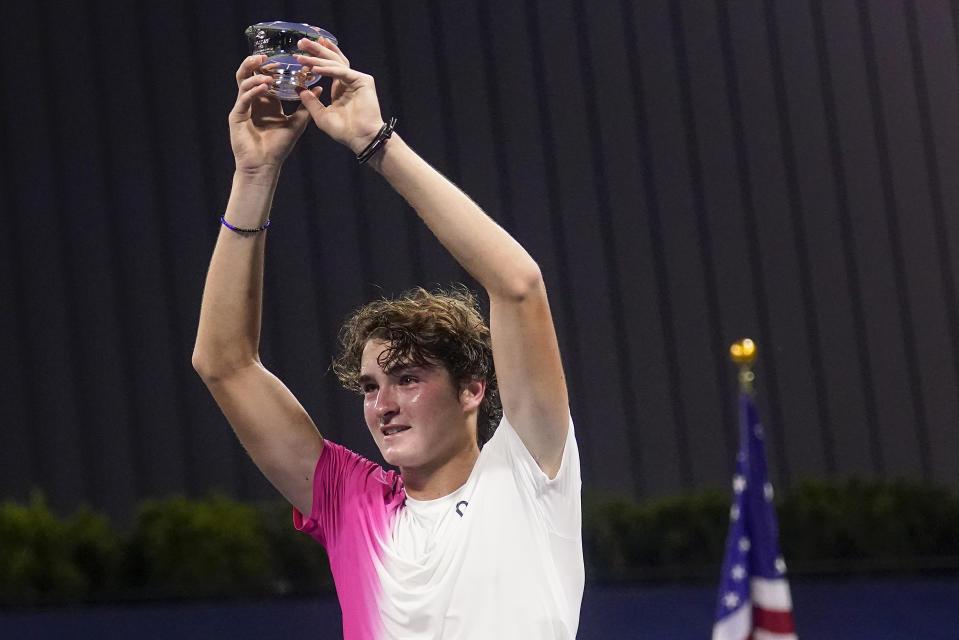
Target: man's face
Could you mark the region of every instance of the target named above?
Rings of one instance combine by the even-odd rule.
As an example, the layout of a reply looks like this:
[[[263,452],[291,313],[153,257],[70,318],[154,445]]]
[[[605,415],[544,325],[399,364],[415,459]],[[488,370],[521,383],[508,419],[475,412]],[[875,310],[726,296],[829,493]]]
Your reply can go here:
[[[361,361],[360,382],[364,397],[364,414],[367,425],[385,460],[390,464],[403,468],[435,469],[465,449],[475,445],[475,413],[482,395],[482,388],[477,400],[473,389],[460,390],[444,366],[399,366],[387,374],[377,361],[388,345],[384,340],[369,340],[365,346]]]

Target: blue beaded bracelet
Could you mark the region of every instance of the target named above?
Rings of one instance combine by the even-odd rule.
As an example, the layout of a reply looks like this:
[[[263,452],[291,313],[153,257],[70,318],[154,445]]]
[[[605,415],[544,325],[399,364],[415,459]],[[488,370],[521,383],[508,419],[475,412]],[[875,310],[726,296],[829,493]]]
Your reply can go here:
[[[220,222],[229,229],[237,233],[257,233],[265,230],[271,226],[271,219],[266,220],[262,227],[254,228],[250,229],[237,227],[232,225],[224,219],[226,217],[221,216]]]

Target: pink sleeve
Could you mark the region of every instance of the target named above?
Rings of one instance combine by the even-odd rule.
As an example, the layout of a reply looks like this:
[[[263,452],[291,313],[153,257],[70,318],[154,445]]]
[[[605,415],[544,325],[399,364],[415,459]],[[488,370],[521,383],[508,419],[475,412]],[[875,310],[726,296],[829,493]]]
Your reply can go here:
[[[400,477],[393,471],[388,472],[378,465],[341,445],[325,440],[314,472],[312,510],[307,518],[294,507],[294,524],[297,529],[309,534],[329,549],[337,544],[337,534],[343,527],[342,519],[345,513],[354,512],[358,508],[377,519],[372,511],[392,511],[405,498]]]
[[[379,638],[383,635],[378,603],[381,592],[375,565],[382,552],[382,545],[394,516],[405,500],[402,478],[395,472],[383,470],[380,466],[341,446],[325,440],[314,472],[312,511],[307,519],[294,508],[294,526],[316,538],[326,548],[342,611],[344,636],[347,640]]]

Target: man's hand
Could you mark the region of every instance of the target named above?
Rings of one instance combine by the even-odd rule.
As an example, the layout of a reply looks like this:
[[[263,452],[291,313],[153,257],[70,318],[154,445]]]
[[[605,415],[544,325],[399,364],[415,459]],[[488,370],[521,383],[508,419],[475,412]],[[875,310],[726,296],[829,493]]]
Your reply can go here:
[[[266,95],[272,80],[271,76],[255,74],[255,70],[266,60],[266,56],[248,56],[239,67],[236,74],[238,93],[236,102],[229,115],[231,145],[235,157],[237,170],[246,173],[255,173],[261,170],[279,168],[306,127],[310,114],[302,104],[291,116],[284,115],[280,101]],[[316,94],[306,91],[315,98]]]
[[[296,56],[297,60],[306,67],[310,67],[313,73],[333,78],[330,95],[330,105],[324,105],[318,98],[320,92],[305,90],[300,92],[301,101],[312,117],[317,126],[335,140],[347,146],[356,154],[363,150],[376,136],[383,124],[373,78],[351,69],[347,58],[333,42],[323,39],[318,42],[308,39],[301,39],[298,43],[299,48],[312,54]]]

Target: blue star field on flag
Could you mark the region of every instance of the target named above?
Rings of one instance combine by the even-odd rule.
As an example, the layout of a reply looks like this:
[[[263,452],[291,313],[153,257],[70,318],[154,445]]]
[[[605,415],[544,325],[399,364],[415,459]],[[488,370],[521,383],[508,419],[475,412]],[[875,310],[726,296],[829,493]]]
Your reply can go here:
[[[751,581],[756,578],[764,579],[763,585],[773,585],[775,591],[783,592],[788,601],[788,584],[785,580],[786,567],[778,546],[778,527],[773,501],[773,488],[769,481],[762,428],[752,398],[746,394],[740,394],[740,444],[733,481],[733,503],[730,510],[730,522],[718,596],[714,637],[724,637],[722,630],[724,620],[736,615],[741,618],[748,615],[748,620],[743,620],[751,630],[762,622],[754,619],[757,615],[761,618],[768,613],[761,610],[764,605],[751,590]],[[791,601],[783,611],[777,605],[771,615],[779,621],[771,625],[778,631],[791,632]],[[739,611],[745,607],[751,607],[751,612]],[[738,623],[734,625],[737,629],[742,626]]]

